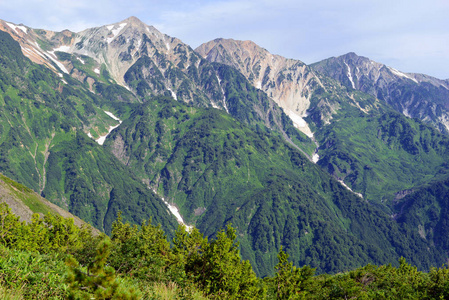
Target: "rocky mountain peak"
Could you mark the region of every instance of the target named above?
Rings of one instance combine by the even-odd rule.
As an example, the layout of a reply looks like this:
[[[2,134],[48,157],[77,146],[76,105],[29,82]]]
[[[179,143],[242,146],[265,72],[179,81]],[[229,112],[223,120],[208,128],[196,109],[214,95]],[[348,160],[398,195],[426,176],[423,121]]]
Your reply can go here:
[[[71,75],[78,80],[83,80],[84,76],[79,76],[79,71],[74,66],[69,56],[58,54],[62,52],[71,54],[82,62],[84,56],[92,58],[95,62],[91,67],[92,73],[100,75],[101,69],[107,70],[111,78],[124,87],[129,88],[124,77],[125,73],[140,59],[146,57],[156,65],[160,72],[165,73],[168,68],[176,68],[184,73],[193,63],[197,69],[200,62],[198,54],[180,40],[161,33],[154,27],[144,23],[136,17],[132,16],[117,23],[87,29],[77,33],[66,30],[59,32],[38,29],[34,29],[0,20],[0,29],[9,33],[21,46],[23,53],[34,62],[45,65],[62,76],[62,72]],[[179,84],[173,84],[171,80],[166,80],[167,90],[175,92]]]
[[[402,72],[394,68],[381,63],[376,62],[365,57],[356,55],[355,53],[350,53],[337,57],[333,57],[311,65],[314,70],[324,75],[334,78],[348,88],[361,91],[371,95],[387,103],[408,117],[418,118],[431,124],[442,131],[449,131],[449,105],[446,103],[449,98],[449,87],[448,82],[426,75]]]
[[[310,87],[315,85],[309,84],[316,79],[313,73],[304,63],[298,60],[288,59],[281,56],[272,54],[252,41],[242,41],[230,39],[216,39],[199,46],[195,51],[208,60],[229,65],[237,69],[256,87],[267,93],[277,104],[283,108],[285,112],[293,121],[296,127],[309,136],[313,135],[308,125],[303,119],[310,104],[310,98],[311,94]]]
[[[109,72],[117,83],[126,86],[124,82],[124,74],[137,60],[143,56],[151,57],[156,54],[166,56],[168,60],[176,61],[179,55],[173,51],[180,48],[186,49],[190,48],[177,39],[168,36],[160,32],[155,28],[144,23],[136,17],[130,17],[122,21],[108,25],[96,28],[90,28],[78,33],[74,41],[67,52],[80,54],[89,56],[95,59],[100,65],[104,64]]]
[[[266,61],[270,64],[271,68],[275,67],[275,62],[282,60],[281,57],[272,54],[252,41],[248,40],[244,41],[238,40],[220,38],[200,45],[195,51],[207,59],[227,64],[237,68],[244,62],[256,63],[258,61]]]
[[[0,20],[0,30],[7,32],[17,40],[17,37],[23,38],[24,37],[28,34],[29,34],[29,28],[26,26],[22,24],[17,25],[11,22]]]
[[[121,22],[126,22],[132,25],[141,25],[141,24],[145,25],[141,20],[134,16],[131,16]]]
[[[361,58],[365,58],[358,55],[354,52],[350,52],[341,56],[342,57],[349,59],[355,60]]]

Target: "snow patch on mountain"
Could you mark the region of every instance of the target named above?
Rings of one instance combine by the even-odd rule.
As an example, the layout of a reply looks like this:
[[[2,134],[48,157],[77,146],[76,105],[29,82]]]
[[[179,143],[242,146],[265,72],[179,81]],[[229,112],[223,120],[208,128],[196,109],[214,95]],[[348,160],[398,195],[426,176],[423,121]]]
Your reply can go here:
[[[52,53],[53,51],[53,53],[57,51],[62,52],[70,52],[70,46],[67,46],[63,45],[57,48],[53,49]]]
[[[24,26],[19,26],[6,22],[5,22],[8,26],[18,34],[17,29],[19,29],[26,34],[27,34],[27,28]]]
[[[409,114],[409,113],[407,108],[406,107],[403,111],[403,113],[406,117],[411,118],[413,117]]]
[[[449,117],[447,115],[443,115],[438,118],[438,119],[441,123],[442,124],[445,126],[446,130],[448,130],[449,132]]]
[[[100,70],[97,68],[95,70],[94,68],[94,72],[97,74],[100,74]]]
[[[118,122],[120,123],[115,126],[110,126],[107,134],[104,135],[99,137],[99,138],[95,140],[99,145],[103,145],[107,136],[116,128],[119,127],[122,122],[121,120],[112,113],[108,111],[104,111],[106,114],[115,120],[120,121]]]
[[[106,26],[109,31],[111,31],[114,27],[114,25],[110,25]]]
[[[355,192],[341,180],[338,180],[344,187],[356,195],[363,199],[363,195],[360,193]]]
[[[355,84],[352,77],[350,66],[345,62],[344,62],[348,69],[348,71],[347,75],[352,85],[352,88],[355,89]]]
[[[407,78],[414,81],[414,82],[418,83],[419,82],[415,79],[395,69],[391,67],[388,67],[389,70],[394,74],[401,77]]]
[[[183,220],[182,216],[181,216],[177,207],[168,203],[169,202],[165,201],[164,197],[161,197],[161,198],[164,203],[168,208],[171,213],[175,216],[178,222],[178,223],[182,224],[186,227],[186,231],[189,232],[193,229],[193,226],[190,226],[186,224]],[[157,193],[155,189],[154,188],[153,191],[156,195]]]
[[[115,38],[124,28],[127,24],[128,23],[123,23],[119,24],[118,28],[112,30],[112,34],[113,36],[109,38],[107,38],[107,43],[110,44]]]
[[[309,127],[307,123],[303,118],[293,111],[287,108],[284,108],[284,112],[289,116],[292,121],[294,126],[299,130],[311,138],[313,137],[313,134]]]
[[[224,90],[221,84],[221,80],[217,74],[216,77],[218,81],[221,91],[223,95],[223,105],[227,113],[229,113],[229,112],[226,101],[227,99],[226,100],[226,95]]]
[[[185,226],[186,226],[186,231],[190,232],[193,227],[194,226],[190,226],[184,223],[183,219],[178,210],[176,206],[172,205],[171,205],[162,198],[163,201],[169,209],[172,214],[176,217],[177,221]]]
[[[170,88],[168,87],[166,88],[170,91],[172,96],[174,100],[177,100],[177,97],[176,93]]]
[[[28,53],[29,56],[37,55],[36,54],[46,60],[47,59],[43,54],[36,50],[31,48],[32,49],[21,46],[23,52],[26,57]]]
[[[111,112],[107,111],[104,111],[105,113],[113,119],[119,121],[121,124],[121,120],[117,117]]]
[[[45,60],[47,60],[46,54],[45,56],[44,53],[36,49],[32,48],[28,48],[21,45],[22,50],[30,54],[31,55],[36,54],[41,57]],[[40,49],[38,45],[37,47],[39,49]]]
[[[85,61],[79,57],[77,57],[77,61],[78,59],[84,66],[85,62]]]
[[[54,51],[48,51],[45,53],[44,51],[44,54],[54,62],[64,73],[69,74],[68,70],[67,70],[63,64],[56,59],[56,54],[55,56]]]

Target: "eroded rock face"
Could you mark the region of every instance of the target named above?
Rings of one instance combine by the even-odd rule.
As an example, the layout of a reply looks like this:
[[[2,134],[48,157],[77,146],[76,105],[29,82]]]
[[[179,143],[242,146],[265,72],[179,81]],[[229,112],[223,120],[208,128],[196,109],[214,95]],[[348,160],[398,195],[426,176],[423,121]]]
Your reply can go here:
[[[124,141],[121,135],[117,135],[117,136],[114,140],[111,148],[112,148],[111,152],[115,155],[114,156],[118,158],[123,164],[127,164],[129,160],[129,158],[126,153],[127,148],[126,150],[125,146]]]
[[[254,86],[263,91],[277,103],[291,119],[297,128],[310,137],[313,137],[310,121],[314,123],[314,127],[320,127],[331,122],[334,116],[342,107],[343,102],[355,109],[366,113],[375,107],[371,105],[361,107],[358,102],[358,97],[348,90],[336,80],[315,71],[309,66],[298,60],[288,59],[278,55],[273,55],[263,48],[250,41],[238,41],[230,39],[217,39],[199,46],[196,50],[201,56],[209,61],[222,63],[233,67],[239,70]]]

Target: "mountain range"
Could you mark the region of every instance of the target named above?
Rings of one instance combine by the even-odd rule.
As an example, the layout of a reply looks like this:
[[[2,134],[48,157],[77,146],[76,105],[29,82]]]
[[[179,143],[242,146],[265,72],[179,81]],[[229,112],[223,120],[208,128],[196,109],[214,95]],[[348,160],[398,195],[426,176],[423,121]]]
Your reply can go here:
[[[178,39],[166,35],[133,17],[120,22],[74,33],[69,31],[56,32],[0,21],[0,171],[108,234],[119,210],[126,221],[138,224],[149,217],[161,224],[169,238],[180,221],[196,227],[211,238],[229,222],[236,228],[243,258],[250,260],[258,275],[268,275],[276,263],[276,254],[282,245],[296,265],[308,264],[322,272],[339,272],[368,263],[383,264],[396,262],[401,255],[424,270],[447,262],[449,246],[444,238],[447,231],[447,191],[449,146],[448,115],[449,82],[419,74],[404,73],[352,53],[308,65],[300,61],[275,55],[250,41],[216,39],[193,49]]]

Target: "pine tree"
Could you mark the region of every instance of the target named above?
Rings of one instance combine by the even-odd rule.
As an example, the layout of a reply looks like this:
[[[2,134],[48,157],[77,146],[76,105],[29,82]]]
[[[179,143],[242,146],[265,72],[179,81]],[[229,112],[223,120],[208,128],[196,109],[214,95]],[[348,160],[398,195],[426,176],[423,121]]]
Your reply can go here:
[[[87,272],[84,272],[76,260],[72,257],[69,258],[66,263],[69,268],[69,272],[67,278],[67,282],[69,285],[69,299],[92,299],[92,295],[96,299],[122,299],[124,300],[139,299],[139,293],[133,286],[127,289],[121,284],[119,282],[116,276],[115,271],[112,267],[105,265],[110,254],[111,243],[109,239],[106,238],[98,244],[97,253],[94,261],[87,267]]]
[[[12,246],[19,242],[21,235],[18,234],[21,230],[24,224],[20,222],[18,217],[14,215],[9,207],[6,203],[0,203],[0,243],[8,247]]]
[[[185,259],[185,269],[188,276],[192,276],[194,281],[210,296],[220,299],[258,299],[263,298],[264,291],[259,286],[259,281],[251,267],[248,261],[242,261],[240,256],[239,245],[236,241],[236,230],[229,224],[226,230],[222,230],[217,234],[217,238],[209,243],[207,242],[207,238],[203,238],[197,229],[194,229],[188,234],[182,226],[176,233],[176,237],[174,241],[175,247],[174,252],[182,254]]]
[[[302,268],[298,268],[288,261],[289,255],[282,250],[282,245],[278,254],[278,263],[275,267],[276,273],[274,279],[276,289],[276,293],[277,299],[306,299],[306,293],[303,288],[307,280],[309,280],[314,275],[314,270],[307,266],[305,266]]]

